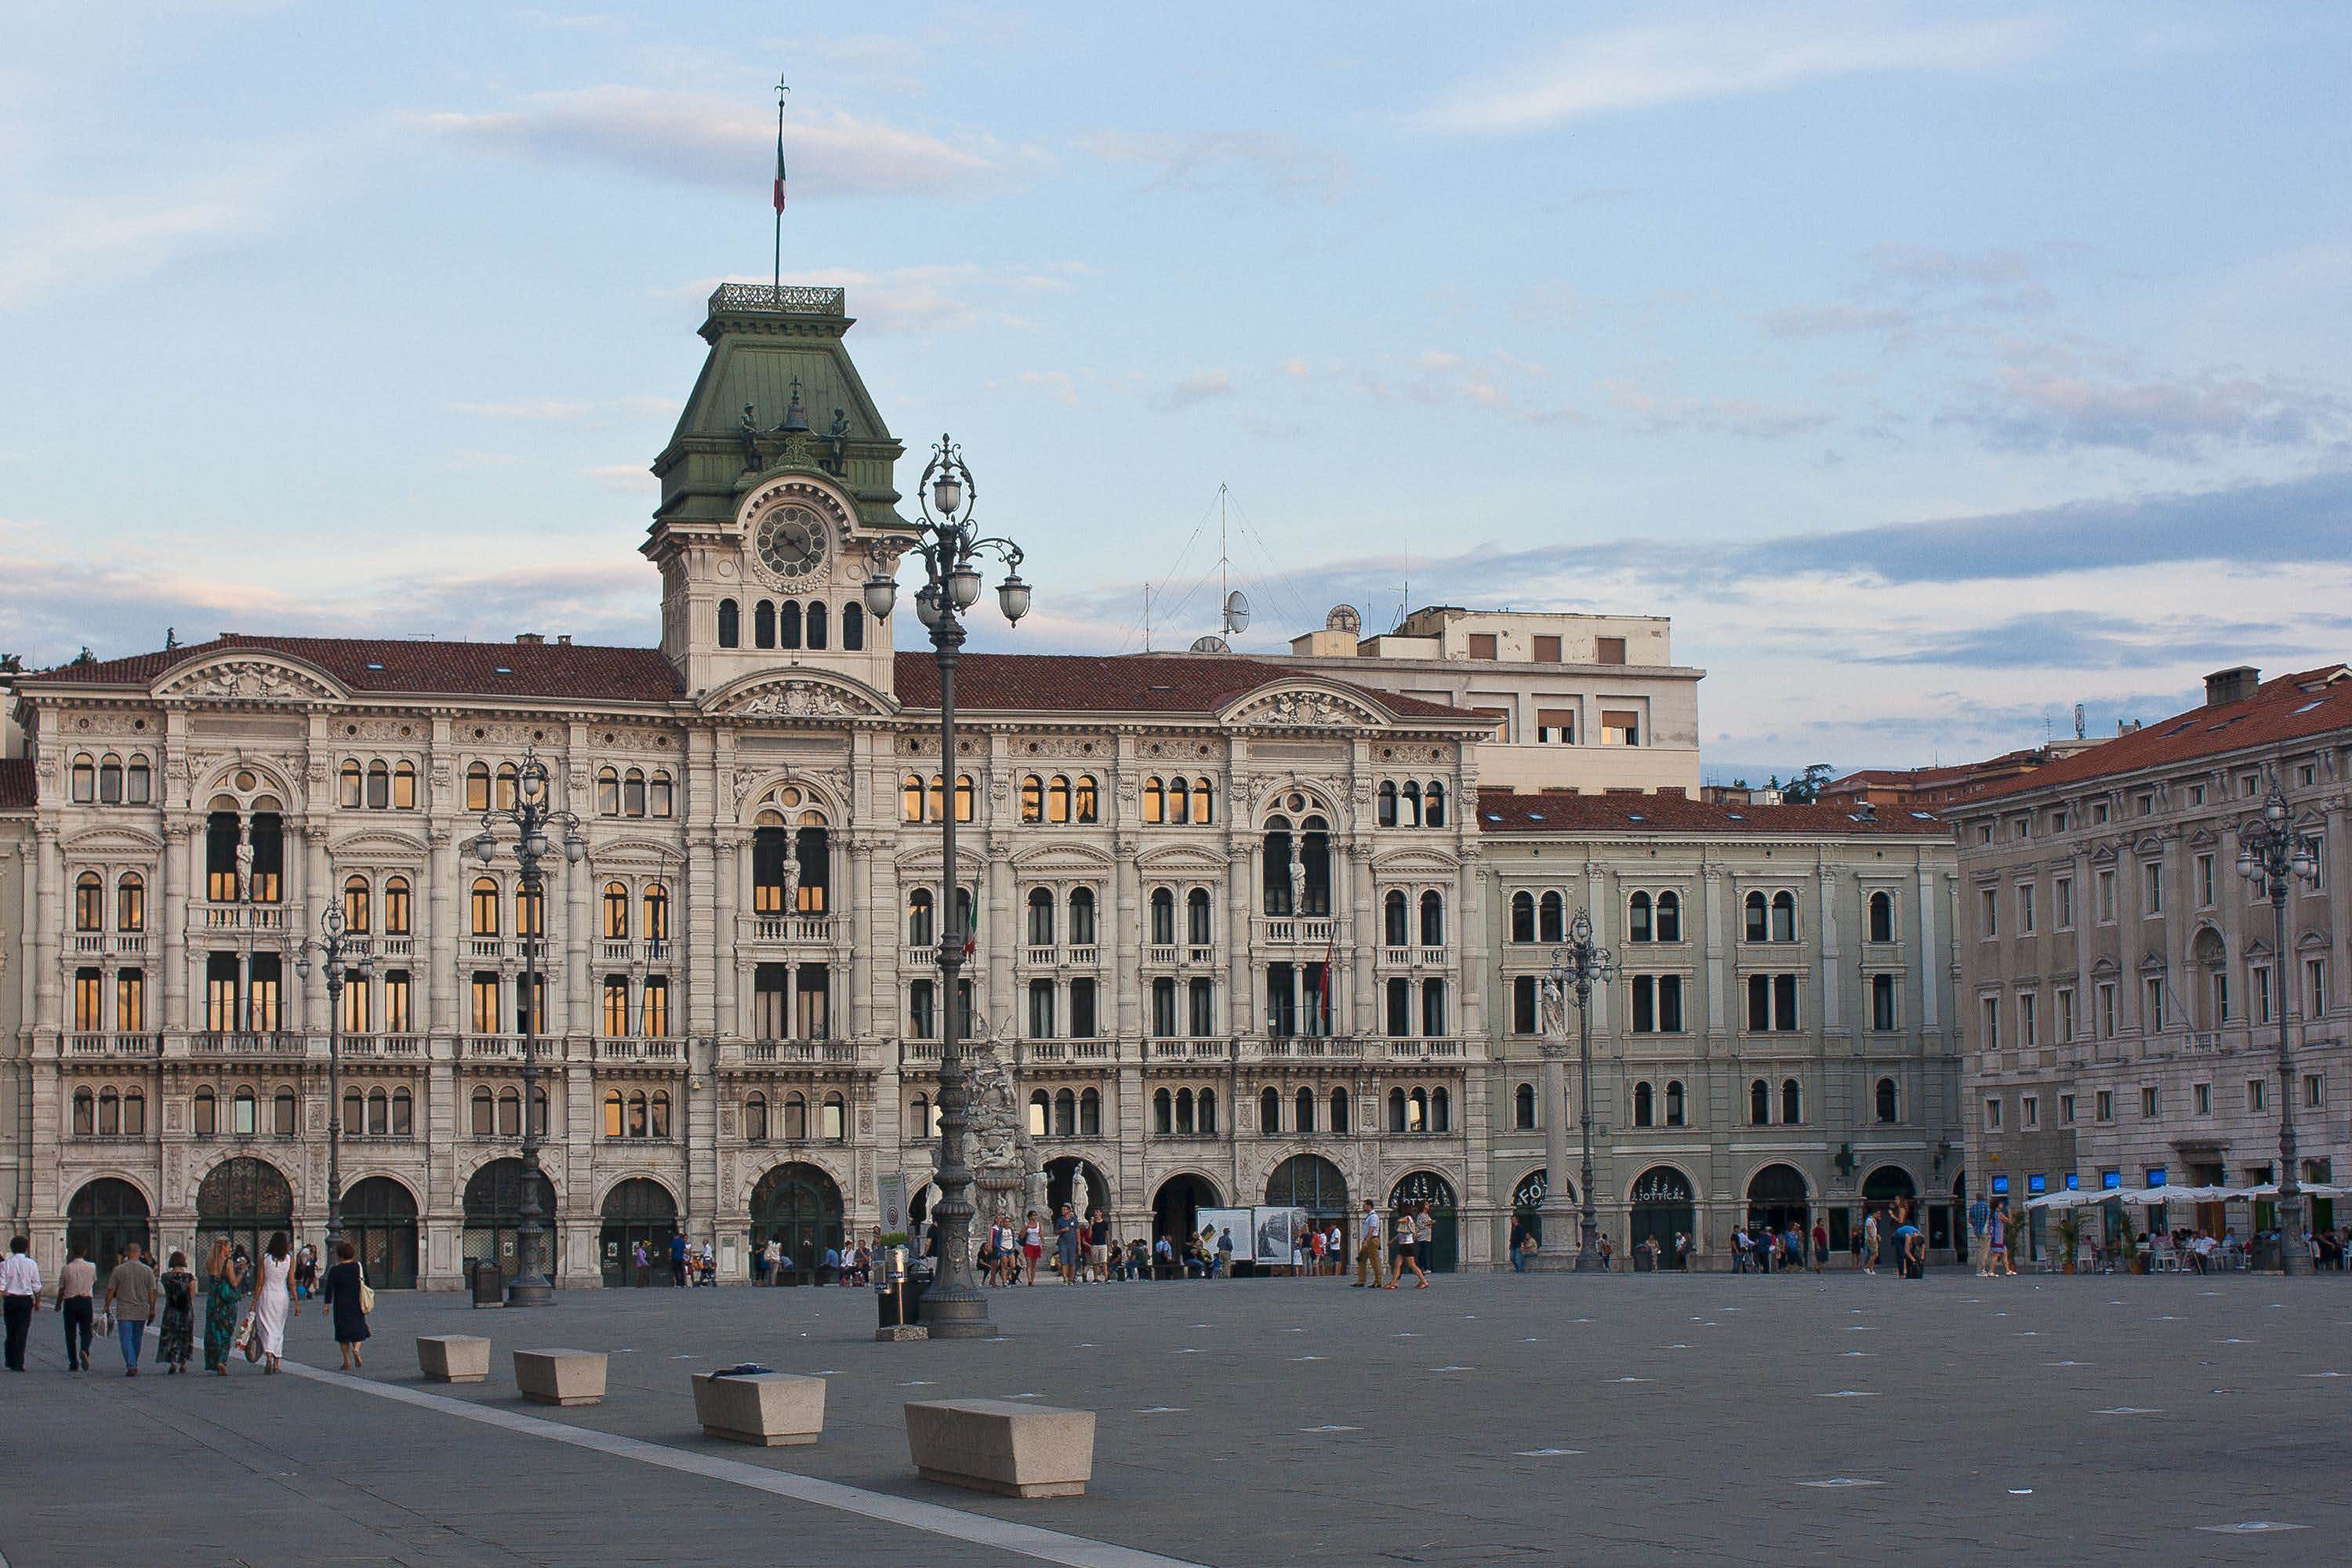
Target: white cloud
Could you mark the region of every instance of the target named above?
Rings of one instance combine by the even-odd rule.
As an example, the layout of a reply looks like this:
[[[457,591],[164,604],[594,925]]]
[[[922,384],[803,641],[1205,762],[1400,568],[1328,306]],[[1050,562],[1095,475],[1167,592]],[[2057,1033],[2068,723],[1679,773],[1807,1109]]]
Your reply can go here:
[[[1038,388],[1054,401],[1065,406],[1077,406],[1076,380],[1070,373],[1060,371],[1027,371],[1019,374],[1017,380],[1022,384]]]
[[[1817,430],[1829,423],[1829,415],[1817,410],[1775,407],[1739,398],[1695,398],[1654,395],[1630,384],[1612,383],[1609,389],[1612,405],[1633,418],[1638,427],[1650,434],[1692,431],[1763,438],[1785,437]]]
[[[8,220],[13,242],[0,248],[0,310],[16,309],[67,295],[100,289],[155,275],[196,254],[250,241],[271,226],[283,199],[290,167],[288,160],[265,156],[235,172],[173,178],[168,187],[68,196],[19,189],[18,205]]]
[[[1236,176],[1253,182],[1264,195],[1278,199],[1331,202],[1343,193],[1352,175],[1352,164],[1341,154],[1306,146],[1281,133],[1260,132],[1212,132],[1189,136],[1101,131],[1082,140],[1085,149],[1108,162],[1138,166],[1149,171],[1146,188],[1188,190],[1228,186]]]
[[[1423,116],[1440,129],[1469,132],[1508,132],[1538,129],[1578,118],[1792,88],[1810,81],[1889,72],[1977,73],[2019,62],[2043,52],[2055,38],[2055,26],[2037,19],[1982,17],[1943,23],[1906,23],[1856,10],[1824,20],[1772,13],[1666,26],[1630,28],[1576,40],[1541,62],[1455,89]]]
[[[426,127],[466,143],[543,162],[610,167],[654,179],[733,188],[756,188],[771,177],[774,121],[769,110],[734,100],[621,85],[604,85],[528,96],[512,109],[476,112],[445,110],[418,117]],[[785,141],[793,194],[814,196],[966,193],[1001,172],[1001,151],[984,140],[961,142],[835,111],[788,112]]]
[[[1220,370],[1203,372],[1179,380],[1169,391],[1163,404],[1171,409],[1182,409],[1205,402],[1234,395],[1235,388],[1230,375],[1225,372]]]

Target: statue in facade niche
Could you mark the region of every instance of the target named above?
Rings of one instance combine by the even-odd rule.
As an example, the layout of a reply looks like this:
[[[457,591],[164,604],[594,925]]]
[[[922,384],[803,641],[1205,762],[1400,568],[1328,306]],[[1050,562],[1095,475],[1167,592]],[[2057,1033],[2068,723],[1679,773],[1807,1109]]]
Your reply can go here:
[[[1291,912],[1294,916],[1305,914],[1305,896],[1306,872],[1302,855],[1294,848],[1288,865],[1288,877],[1291,897]]]
[[[824,439],[825,456],[820,465],[823,469],[838,477],[845,473],[845,449],[850,432],[850,423],[844,408],[836,407],[833,412],[833,418]]]
[[[782,874],[783,881],[783,910],[787,915],[798,913],[802,869],[799,858],[799,828],[787,829]]]
[[[237,868],[238,886],[240,895],[248,900],[252,899],[255,850],[248,833],[244,824],[240,821],[238,840],[235,851],[235,858]]]

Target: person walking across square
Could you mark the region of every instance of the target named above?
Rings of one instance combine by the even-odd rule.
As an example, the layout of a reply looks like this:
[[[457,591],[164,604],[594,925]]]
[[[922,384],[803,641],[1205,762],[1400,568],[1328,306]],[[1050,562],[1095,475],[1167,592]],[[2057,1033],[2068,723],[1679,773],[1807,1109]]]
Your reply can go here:
[[[19,1234],[11,1239],[9,1255],[0,1262],[0,1313],[5,1313],[5,1364],[7,1371],[25,1372],[25,1352],[32,1317],[37,1310],[42,1282],[38,1266],[29,1253],[29,1238]]]
[[[144,1333],[154,1319],[161,1289],[157,1276],[143,1259],[141,1243],[131,1242],[126,1245],[123,1260],[110,1272],[106,1292],[106,1310],[114,1319],[127,1376],[136,1376]]]
[[[76,1241],[68,1247],[68,1260],[59,1275],[57,1292],[57,1305],[61,1321],[69,1372],[87,1370],[90,1361],[95,1310],[93,1295],[96,1279],[96,1266],[86,1258],[84,1245]]]
[[[1364,1202],[1360,1223],[1360,1232],[1356,1256],[1356,1277],[1351,1288],[1379,1287],[1382,1285],[1381,1220],[1371,1200],[1368,1197]]]

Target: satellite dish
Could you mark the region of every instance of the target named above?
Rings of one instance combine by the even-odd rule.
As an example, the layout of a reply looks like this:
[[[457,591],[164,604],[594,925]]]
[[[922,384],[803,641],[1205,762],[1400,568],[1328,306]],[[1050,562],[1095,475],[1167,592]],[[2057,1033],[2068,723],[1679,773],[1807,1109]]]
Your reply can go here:
[[[1334,606],[1327,615],[1325,627],[1328,631],[1355,635],[1361,632],[1361,620],[1360,613],[1353,605],[1342,604]]]
[[[1224,638],[1213,635],[1205,635],[1195,639],[1190,647],[1190,651],[1196,654],[1220,654],[1230,653],[1231,649]]]
[[[1251,607],[1244,592],[1237,589],[1228,594],[1223,604],[1224,630],[1229,634],[1238,634],[1247,629],[1251,617]]]

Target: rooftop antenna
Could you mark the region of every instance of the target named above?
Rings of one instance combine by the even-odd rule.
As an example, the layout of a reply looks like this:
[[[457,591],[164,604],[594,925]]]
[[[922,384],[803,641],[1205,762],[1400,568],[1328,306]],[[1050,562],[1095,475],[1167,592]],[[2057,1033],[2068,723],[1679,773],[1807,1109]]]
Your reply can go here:
[[[2077,741],[2086,739],[2086,712],[2084,704],[2078,702],[2073,706],[2073,717],[2074,734]]]
[[[1220,570],[1221,634],[1228,638],[1245,630],[1251,620],[1252,609],[1246,595],[1241,590],[1228,590],[1230,559],[1227,545],[1227,521],[1226,508],[1228,486],[1221,481],[1219,492],[1220,531]]]
[[[1148,580],[1143,586],[1143,651],[1148,654],[1150,650],[1150,584]]]

